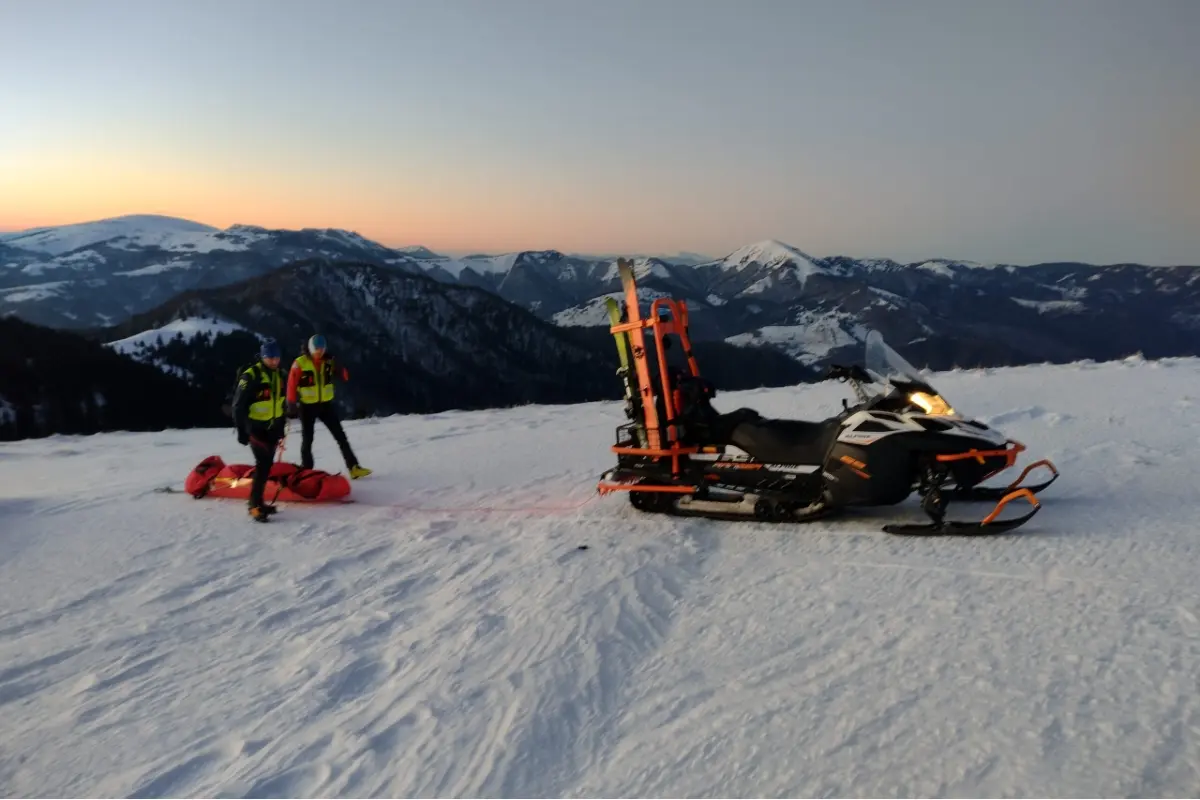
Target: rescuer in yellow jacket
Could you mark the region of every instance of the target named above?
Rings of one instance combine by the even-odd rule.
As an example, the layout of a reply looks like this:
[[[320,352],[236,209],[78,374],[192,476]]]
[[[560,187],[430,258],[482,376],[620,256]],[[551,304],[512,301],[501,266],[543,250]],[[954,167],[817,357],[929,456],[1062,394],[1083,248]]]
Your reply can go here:
[[[267,339],[261,346],[259,360],[245,369],[239,377],[232,402],[234,419],[239,444],[250,446],[255,462],[249,499],[249,515],[257,521],[265,522],[276,507],[264,503],[264,490],[278,447],[286,429],[285,392],[283,376],[279,369],[281,356],[280,347],[274,339]]]
[[[301,354],[291,365],[287,385],[288,414],[298,415],[301,421],[302,438],[301,451],[301,467],[313,469],[312,443],[316,421],[321,420],[332,434],[340,449],[351,477],[355,479],[370,474],[370,470],[360,466],[342,427],[333,404],[336,380],[348,381],[349,375],[346,368],[337,366],[335,359],[326,352],[326,340],[321,334],[315,334],[302,346]]]

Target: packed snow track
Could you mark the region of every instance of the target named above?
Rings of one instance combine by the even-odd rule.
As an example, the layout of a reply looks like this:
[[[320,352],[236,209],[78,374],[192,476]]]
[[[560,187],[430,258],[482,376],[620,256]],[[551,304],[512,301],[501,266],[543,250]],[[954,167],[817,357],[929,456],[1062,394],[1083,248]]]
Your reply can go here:
[[[1200,472],[1200,360],[1182,360],[950,373],[935,379],[954,407],[996,424],[1062,470],[1036,518],[1019,531],[995,537],[899,538],[878,530],[886,519],[924,520],[916,504],[798,526],[682,519],[637,513],[623,496],[596,497],[595,479],[613,460],[608,448],[622,416],[619,402],[403,417],[348,423],[348,435],[373,476],[353,484],[353,505],[287,506],[266,526],[249,521],[242,502],[161,493],[210,453],[238,463],[249,458],[228,429],[56,438],[0,444],[0,791],[6,796],[1191,796],[1200,784],[1200,536],[1196,482]],[[767,416],[814,417],[835,412],[845,387],[824,385],[718,395],[718,409],[752,406]],[[330,434],[317,428],[317,466],[341,469]],[[284,457],[300,449],[294,432]]]

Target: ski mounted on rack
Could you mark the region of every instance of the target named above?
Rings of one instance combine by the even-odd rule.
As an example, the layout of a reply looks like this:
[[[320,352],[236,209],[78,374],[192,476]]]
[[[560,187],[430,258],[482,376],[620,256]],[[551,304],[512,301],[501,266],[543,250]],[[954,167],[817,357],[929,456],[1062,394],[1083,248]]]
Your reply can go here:
[[[597,488],[601,494],[624,490],[635,508],[648,512],[722,519],[805,522],[859,508],[897,505],[916,493],[929,524],[888,523],[882,530],[899,535],[982,534],[1012,530],[1028,522],[1041,508],[1036,493],[1050,485],[1059,473],[1048,459],[1032,463],[1007,487],[985,487],[981,484],[1013,466],[1025,447],[979,421],[962,416],[874,330],[867,335],[865,367],[834,366],[828,377],[851,383],[857,402],[835,416],[820,421],[767,419],[748,407],[721,414],[710,404],[717,390],[701,375],[690,344],[687,301],[658,297],[650,304],[648,316],[642,317],[632,263],[622,258],[617,263],[626,307],[623,319],[615,303],[608,304],[611,331],[617,342],[629,421],[616,429],[617,466],[603,474]],[[994,501],[995,509],[978,521],[947,520],[949,502]],[[1001,518],[1001,512],[1014,500],[1024,500],[1033,507],[1021,516]],[[1050,469],[1051,477],[1035,486],[1021,485],[1035,467]],[[678,341],[683,367],[670,365],[671,340]],[[655,364],[651,365],[647,329],[652,337]]]
[[[621,379],[624,391],[625,413],[628,418],[635,421],[635,430],[639,443],[643,447],[648,445],[644,427],[641,423],[641,404],[632,370],[629,338],[627,332],[614,333],[620,364],[617,373]],[[620,305],[615,298],[609,297],[605,302],[609,317],[610,329],[619,325],[623,322]]]

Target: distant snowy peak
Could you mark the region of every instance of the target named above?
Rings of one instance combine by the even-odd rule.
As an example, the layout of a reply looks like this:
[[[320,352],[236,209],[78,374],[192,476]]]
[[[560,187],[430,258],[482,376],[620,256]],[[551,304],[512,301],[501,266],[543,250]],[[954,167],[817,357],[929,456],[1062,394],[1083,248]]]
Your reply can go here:
[[[158,328],[140,332],[131,336],[107,343],[105,346],[118,353],[137,361],[155,366],[167,373],[188,381],[193,377],[188,371],[167,362],[161,357],[160,348],[178,338],[187,343],[194,343],[199,339],[210,341],[221,335],[247,330],[242,326],[219,317],[180,317]]]
[[[224,229],[184,219],[151,215],[131,215],[97,221],[23,231],[0,236],[0,243],[40,254],[57,257],[87,248],[101,246],[123,251],[158,250],[176,253],[206,254],[216,251],[244,251],[256,246],[269,246],[272,241],[294,240],[298,236],[313,242],[326,242],[330,247],[368,252],[389,253],[394,251],[353,231],[335,228],[270,229],[255,225],[235,224]]]
[[[133,355],[142,350],[164,344],[177,336],[181,336],[186,341],[190,341],[199,336],[213,337],[246,329],[236,323],[217,317],[206,318],[190,317],[182,317],[174,320],[158,328],[144,331],[122,339],[107,343],[108,347],[127,355]]]
[[[631,260],[635,278],[639,280],[652,276],[666,279],[670,279],[673,277],[666,263],[657,257],[638,257]],[[619,268],[618,259],[613,259],[601,278],[606,281],[619,280]]]
[[[419,260],[437,260],[444,259],[447,257],[433,251],[426,247],[421,245],[411,245],[397,248],[394,248],[395,252],[405,256]]]
[[[434,255],[426,257],[404,253],[407,257],[416,261],[419,268],[428,271],[443,271],[456,280],[461,279],[464,273],[469,271],[481,276],[503,276],[511,270],[521,253],[511,253],[493,256],[475,255],[457,259],[443,256]]]
[[[731,276],[745,276],[752,282],[742,293],[754,294],[772,290],[781,282],[794,284],[802,288],[811,276],[822,273],[838,274],[840,270],[836,267],[823,267],[810,256],[797,248],[777,240],[769,239],[746,245],[734,251],[722,259],[705,264],[697,265],[695,269],[714,269]]]
[[[102,243],[120,240],[135,246],[149,247],[154,246],[164,247],[177,241],[202,238],[217,232],[218,228],[185,219],[154,215],[130,215],[89,222],[27,230],[0,236],[0,242],[32,251],[55,256]]]
[[[980,262],[942,259],[932,259],[910,266],[913,268],[934,273],[943,277],[952,278],[958,270],[991,270],[1005,266],[1000,264],[985,264]]]
[[[795,265],[805,272],[819,272],[819,268],[809,255],[792,246],[776,240],[762,240],[739,248],[716,263],[728,270],[741,270],[753,265],[757,265],[770,268],[791,265]]]
[[[381,250],[390,250],[390,249],[353,231],[335,228],[303,228],[299,232],[330,240],[342,245],[358,248]],[[279,231],[275,233],[286,233],[290,231]]]

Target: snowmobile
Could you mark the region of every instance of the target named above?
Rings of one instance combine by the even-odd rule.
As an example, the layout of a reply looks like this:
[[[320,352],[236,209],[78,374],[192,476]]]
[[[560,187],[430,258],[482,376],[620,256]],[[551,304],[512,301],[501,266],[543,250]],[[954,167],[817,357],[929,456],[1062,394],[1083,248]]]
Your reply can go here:
[[[832,366],[827,377],[850,384],[857,402],[844,400],[842,412],[821,421],[769,419],[746,407],[722,414],[712,406],[716,388],[701,376],[689,339],[687,302],[664,297],[653,299],[648,317],[641,316],[632,264],[624,259],[617,262],[624,290],[625,314],[612,297],[608,303],[611,331],[617,342],[628,421],[616,429],[617,466],[603,474],[597,486],[601,495],[623,490],[640,511],[722,519],[804,523],[856,508],[894,506],[917,494],[930,523],[884,524],[884,532],[906,535],[998,533],[1025,525],[1041,508],[1036,494],[1058,478],[1058,469],[1047,459],[1028,464],[1016,480],[1000,487],[984,487],[983,482],[1014,466],[1025,446],[982,422],[964,416],[951,407],[937,389],[873,330],[866,335],[864,365]],[[950,501],[995,501],[994,509],[979,521],[948,520],[946,513]],[[1005,505],[1021,498],[1033,507],[1021,516],[1000,518]],[[687,366],[679,368],[669,364],[670,336],[679,342]],[[1052,476],[1037,485],[1021,485],[1038,466],[1048,469]],[[657,366],[653,380],[645,330],[652,331]]]

